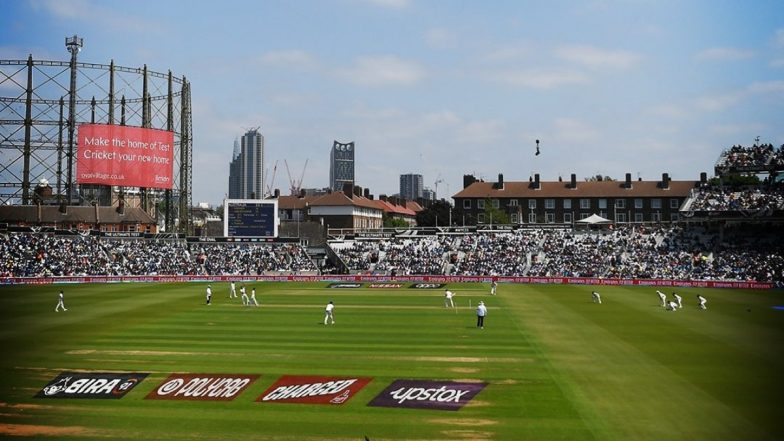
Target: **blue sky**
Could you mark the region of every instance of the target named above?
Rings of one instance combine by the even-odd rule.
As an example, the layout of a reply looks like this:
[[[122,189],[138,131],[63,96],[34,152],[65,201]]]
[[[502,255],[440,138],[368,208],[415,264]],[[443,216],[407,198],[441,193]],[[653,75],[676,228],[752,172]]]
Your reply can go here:
[[[421,173],[430,188],[440,176],[439,196],[448,196],[461,190],[463,173],[494,180],[502,172],[507,180],[526,180],[535,172],[548,181],[574,173],[581,179],[598,173],[620,179],[628,172],[653,181],[666,171],[675,179],[697,179],[701,171],[709,172],[722,149],[737,143],[750,145],[756,136],[777,146],[784,143],[784,5],[779,1],[498,1],[348,0],[319,1],[181,1],[4,0],[0,17],[0,59],[43,58],[67,60],[63,38],[76,33],[86,41],[79,61],[137,66],[188,77],[192,85],[194,137],[194,202],[219,203],[228,189],[228,168],[234,141],[248,127],[260,126],[265,137],[269,167],[280,160],[274,185],[285,192],[288,184],[284,158],[298,177],[307,158],[304,187],[325,187],[328,183],[328,159],[332,140],[357,143],[357,183],[377,195],[397,193],[401,173]],[[535,140],[541,139],[542,156],[534,157]]]

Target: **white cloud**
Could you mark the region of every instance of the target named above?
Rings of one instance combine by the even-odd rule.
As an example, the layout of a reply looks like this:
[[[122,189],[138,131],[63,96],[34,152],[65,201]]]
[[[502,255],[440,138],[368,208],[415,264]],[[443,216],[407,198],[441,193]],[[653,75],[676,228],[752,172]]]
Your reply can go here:
[[[776,48],[784,49],[784,28],[780,28],[782,29],[777,29],[774,34],[773,43]]]
[[[679,106],[672,104],[663,104],[652,107],[648,112],[653,115],[667,118],[676,119],[683,119],[689,116],[690,113],[685,109]]]
[[[301,50],[283,50],[281,51],[271,51],[264,54],[259,58],[261,62],[266,65],[280,67],[309,67],[315,65],[316,61],[313,56],[306,52]]]
[[[711,48],[702,51],[696,55],[696,59],[703,61],[739,61],[749,59],[755,57],[755,52],[751,50],[725,47],[717,47]]]
[[[705,96],[697,99],[695,103],[696,108],[700,110],[715,112],[727,109],[735,105],[741,101],[744,95],[742,92],[730,92],[730,93]]]
[[[718,124],[710,126],[709,131],[713,134],[723,136],[749,134],[754,134],[765,130],[766,126],[759,123],[740,123],[734,124],[726,123],[724,124]]]
[[[525,44],[518,44],[520,45],[515,45],[503,47],[490,51],[482,56],[486,61],[497,62],[512,61],[524,59],[531,54],[531,48]]]
[[[366,57],[357,59],[353,67],[339,70],[338,75],[353,83],[369,86],[381,86],[394,85],[407,86],[415,84],[424,79],[426,75],[425,69],[415,62],[404,60],[394,56],[382,56],[378,57]]]
[[[493,72],[486,75],[492,80],[516,86],[538,89],[551,89],[566,85],[585,84],[590,81],[583,73],[563,70],[525,70],[519,71],[509,70],[507,71]]]
[[[553,127],[555,134],[555,138],[560,140],[574,142],[587,142],[596,140],[599,138],[600,134],[599,130],[588,124],[577,119],[561,117],[556,119],[553,123]]]
[[[757,93],[761,94],[780,93],[784,92],[784,80],[777,80],[779,81],[756,82],[749,85],[747,89],[749,93],[757,94]]]
[[[696,100],[695,105],[697,109],[708,111],[722,111],[730,108],[742,101],[756,95],[764,95],[779,94],[784,93],[784,80],[777,81],[755,82],[741,89],[722,94],[702,97]]]
[[[148,33],[153,32],[162,33],[169,28],[151,19],[132,15],[107,8],[105,3],[82,0],[31,0],[32,9],[43,11],[61,19],[78,21],[101,25],[109,29],[124,33],[133,32],[141,32]]]
[[[371,4],[382,7],[393,9],[403,9],[407,8],[411,4],[410,0],[361,0],[366,3]]]
[[[435,49],[451,49],[457,47],[457,36],[452,32],[447,29],[441,28],[435,28],[427,30],[424,36],[425,41],[428,46]]]
[[[590,46],[583,45],[579,46],[566,46],[555,49],[556,56],[562,59],[592,68],[601,68],[624,69],[630,68],[639,61],[642,57],[638,54],[632,52],[619,50],[608,50]]]

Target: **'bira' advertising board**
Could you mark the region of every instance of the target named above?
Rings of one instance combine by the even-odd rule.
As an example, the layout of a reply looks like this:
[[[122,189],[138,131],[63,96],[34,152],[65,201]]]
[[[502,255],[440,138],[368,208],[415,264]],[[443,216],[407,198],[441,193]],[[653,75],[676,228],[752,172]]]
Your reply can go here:
[[[140,373],[67,372],[62,372],[35,395],[35,398],[67,398],[90,399],[120,399],[150,374]]]

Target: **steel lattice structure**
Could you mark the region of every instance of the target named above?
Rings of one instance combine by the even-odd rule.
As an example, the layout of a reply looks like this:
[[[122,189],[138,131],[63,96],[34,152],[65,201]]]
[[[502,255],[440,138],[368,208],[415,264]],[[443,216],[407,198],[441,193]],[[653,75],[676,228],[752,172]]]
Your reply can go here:
[[[190,84],[185,78],[148,70],[146,66],[139,68],[116,66],[112,60],[109,65],[78,62],[76,57],[82,41],[75,36],[65,40],[71,56],[71,61],[35,60],[32,55],[26,60],[0,60],[0,204],[33,204],[32,189],[42,178],[51,183],[54,194],[61,203],[80,205],[95,203],[101,205],[116,205],[121,197],[127,205],[141,207],[163,221],[168,232],[191,233],[190,208],[192,204],[192,126]],[[173,189],[167,190],[89,185],[76,185],[74,170],[78,126],[83,123],[115,124],[172,131],[174,135]]]

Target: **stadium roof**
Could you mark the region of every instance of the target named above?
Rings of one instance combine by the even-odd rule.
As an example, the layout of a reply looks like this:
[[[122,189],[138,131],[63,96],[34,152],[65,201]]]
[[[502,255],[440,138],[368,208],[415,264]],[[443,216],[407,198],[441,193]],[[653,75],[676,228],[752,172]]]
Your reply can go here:
[[[538,189],[534,187],[532,182],[513,182],[507,181],[503,183],[503,188],[499,188],[496,182],[479,182],[473,183],[453,196],[455,198],[542,198],[546,197],[563,198],[598,197],[686,197],[693,188],[697,185],[699,181],[669,181],[669,188],[662,188],[660,181],[631,181],[631,188],[625,188],[625,181],[604,181],[576,182],[576,188],[570,188],[570,181],[541,182]]]
[[[117,213],[117,207],[105,206],[67,206],[65,213],[60,212],[58,206],[17,205],[13,206],[0,206],[0,221],[11,223],[37,223],[41,222],[46,223],[76,222],[114,224],[128,223],[155,224],[156,220],[139,207],[124,207],[124,214]]]
[[[351,198],[347,197],[345,193],[341,192],[334,192],[332,193],[317,197],[308,202],[310,206],[346,206],[350,205],[380,210],[379,206],[374,203],[376,202],[361,196],[353,195]]]

